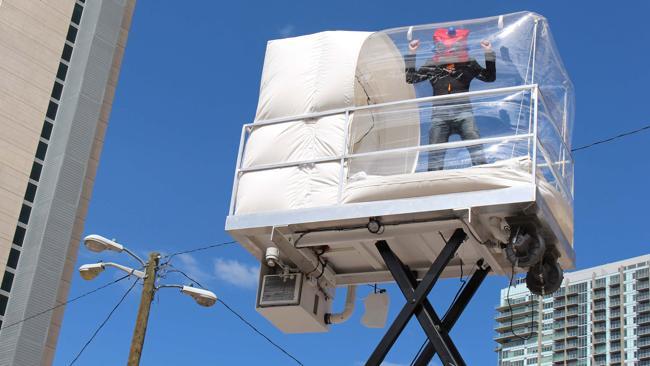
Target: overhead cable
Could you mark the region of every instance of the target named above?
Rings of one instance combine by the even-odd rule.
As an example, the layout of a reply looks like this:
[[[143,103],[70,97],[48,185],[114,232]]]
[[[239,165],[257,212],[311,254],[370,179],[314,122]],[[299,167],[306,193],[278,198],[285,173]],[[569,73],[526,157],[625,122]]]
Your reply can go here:
[[[241,315],[223,301],[222,299],[218,298],[217,301],[218,301],[231,312],[243,322],[267,341],[282,352],[291,358],[300,365],[304,366],[299,360],[282,347],[273,341],[248,321]],[[201,288],[206,288],[196,280],[188,275],[183,271],[175,267],[170,264],[173,269],[168,272],[171,273],[175,272],[180,274]]]
[[[645,126],[638,129],[619,134],[615,136],[594,142],[577,148],[572,149],[571,151],[574,152],[590,148],[597,145],[607,143],[620,138],[631,135],[650,129],[650,124]]]
[[[248,321],[241,315],[234,310],[220,298],[216,299],[219,302],[243,322],[247,325],[254,331],[261,336],[267,341],[286,355],[295,361],[299,365],[304,366],[304,364],[282,347],[273,341]]]
[[[122,296],[115,306],[111,310],[106,317],[94,332],[92,335],[80,350],[75,357],[70,363],[70,366],[74,364],[79,358],[85,350],[95,338],[99,332],[109,320],[113,314],[117,309],[123,302],[127,296],[138,282],[137,278],[128,289]]]
[[[85,297],[114,284],[121,281],[130,276],[131,275],[127,274],[113,281],[92,290],[82,294],[67,301],[29,316],[19,321],[6,325],[1,328],[3,330],[22,323],[29,320],[69,304]]]
[[[229,245],[235,244],[238,242],[233,240],[233,241],[224,242],[210,245],[196,248],[182,251],[174,253],[171,254],[166,256],[167,260],[166,263],[170,262],[173,257],[179,255],[192,253],[206,250],[224,246]]]

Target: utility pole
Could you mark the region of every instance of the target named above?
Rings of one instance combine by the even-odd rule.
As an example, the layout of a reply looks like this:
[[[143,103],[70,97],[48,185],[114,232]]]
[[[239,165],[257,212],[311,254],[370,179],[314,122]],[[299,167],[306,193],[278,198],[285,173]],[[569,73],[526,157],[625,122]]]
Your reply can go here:
[[[155,283],[159,262],[160,254],[156,252],[151,252],[145,268],[145,277],[135,326],[128,361],[128,366],[139,366],[140,360],[142,353],[149,316],[151,304],[152,303],[155,290]]]
[[[139,269],[134,269],[117,263],[103,262],[82,265],[79,269],[80,276],[87,281],[95,278],[108,267],[115,268],[137,278],[137,281],[143,280],[143,287],[127,365],[132,366],[139,366],[142,353],[151,305],[156,291],[165,288],[172,288],[179,289],[182,294],[192,297],[198,305],[206,307],[213,306],[217,300],[216,294],[206,289],[176,284],[164,284],[156,285],[159,267],[160,254],[156,252],[150,253],[147,263],[123,245],[96,234],[84,237],[84,244],[89,250],[99,253],[107,250],[120,253],[125,252],[139,263]]]

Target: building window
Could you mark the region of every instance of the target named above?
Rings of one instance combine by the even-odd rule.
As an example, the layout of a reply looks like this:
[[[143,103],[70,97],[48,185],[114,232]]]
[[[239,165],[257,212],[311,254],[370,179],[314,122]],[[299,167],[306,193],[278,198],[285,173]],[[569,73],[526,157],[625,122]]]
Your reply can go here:
[[[39,163],[34,161],[30,175],[30,179],[31,179],[35,181],[39,181],[43,166]]]
[[[0,294],[0,315],[4,316],[5,314],[6,308],[8,301],[8,297],[4,295]]]
[[[6,271],[4,274],[0,288],[1,289],[7,292],[10,292],[13,283],[14,275],[13,273]]]
[[[26,232],[26,229],[20,226],[17,226],[16,229],[12,243],[19,246],[22,246]]]
[[[78,25],[80,24],[81,17],[83,8],[82,7],[80,4],[75,4],[72,17],[71,22]]]
[[[74,44],[76,39],[77,33],[78,32],[77,28],[70,24],[66,39],[70,42]]]
[[[11,248],[7,262],[7,267],[14,269],[16,269],[20,255],[19,251],[13,248]]]
[[[73,50],[72,46],[66,43],[64,46],[62,54],[61,59],[67,61],[65,62],[69,62],[71,59],[72,54]]]
[[[40,140],[36,151],[36,155],[35,155],[37,159],[44,160],[47,149],[47,144],[41,141]]]
[[[57,81],[54,84],[51,96],[58,101],[60,100],[62,92],[63,86],[62,84]]]
[[[56,77],[60,80],[64,82],[67,74],[68,66],[62,63],[60,63],[57,72]]]
[[[19,215],[19,222],[20,222],[26,225],[28,224],[31,211],[31,207],[25,204],[23,204]]]
[[[58,104],[52,101],[50,101],[47,109],[46,116],[52,120],[53,120],[56,118],[56,114],[58,110]]]
[[[43,128],[42,127],[41,137],[48,140],[50,139],[53,127],[53,124],[48,121],[44,121]]]
[[[35,202],[34,201],[37,187],[33,183],[29,182],[26,191],[25,196],[25,200],[31,203]]]

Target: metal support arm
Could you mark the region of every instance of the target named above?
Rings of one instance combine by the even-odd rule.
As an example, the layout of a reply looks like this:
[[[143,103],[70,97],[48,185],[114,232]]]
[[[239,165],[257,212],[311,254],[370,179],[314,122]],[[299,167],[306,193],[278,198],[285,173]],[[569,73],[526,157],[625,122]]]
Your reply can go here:
[[[426,365],[437,352],[444,366],[464,366],[465,362],[448,334],[454,324],[489,271],[489,267],[483,267],[483,260],[479,261],[477,270],[459,297],[451,306],[444,319],[440,319],[426,297],[467,236],[462,229],[457,229],[454,233],[419,284],[415,276],[408,266],[404,265],[391,249],[385,240],[377,241],[376,246],[384,261],[406,299],[406,303],[366,363],[366,366],[379,366],[411,318],[415,315],[418,321],[428,337],[428,341],[422,353],[418,358],[419,365]]]

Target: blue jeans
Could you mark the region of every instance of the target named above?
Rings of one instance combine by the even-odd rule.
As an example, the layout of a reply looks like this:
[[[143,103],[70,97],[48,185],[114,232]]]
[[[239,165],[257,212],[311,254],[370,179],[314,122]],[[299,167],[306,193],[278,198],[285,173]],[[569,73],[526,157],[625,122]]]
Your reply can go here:
[[[431,127],[429,131],[429,144],[438,144],[448,142],[449,138],[452,134],[458,134],[464,140],[479,139],[480,135],[476,126],[472,111],[465,110],[458,113],[433,115]],[[428,158],[428,171],[442,170],[444,166],[445,150],[429,151]],[[486,159],[484,154],[482,145],[475,145],[467,148],[471,158],[473,166],[477,165],[486,164]]]

